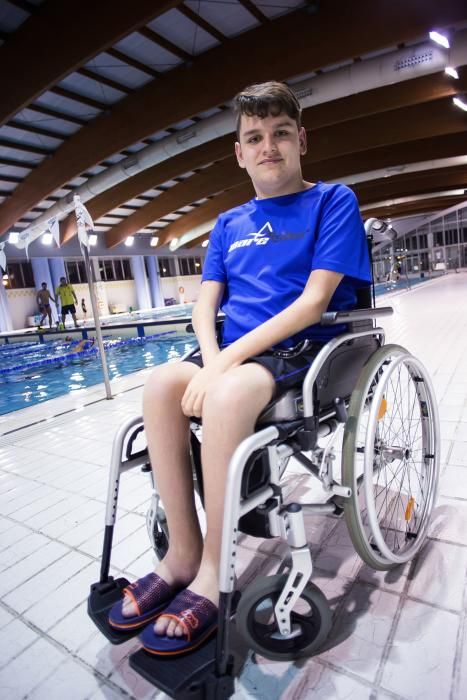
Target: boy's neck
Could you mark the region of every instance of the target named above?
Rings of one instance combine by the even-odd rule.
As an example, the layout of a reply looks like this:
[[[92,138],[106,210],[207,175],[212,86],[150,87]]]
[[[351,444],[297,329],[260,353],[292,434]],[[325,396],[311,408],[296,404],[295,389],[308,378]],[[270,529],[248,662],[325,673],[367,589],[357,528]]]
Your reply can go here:
[[[311,183],[301,179],[297,182],[294,182],[275,191],[264,192],[258,189],[255,185],[256,199],[260,200],[284,196],[292,194],[296,194],[314,187],[316,183]]]

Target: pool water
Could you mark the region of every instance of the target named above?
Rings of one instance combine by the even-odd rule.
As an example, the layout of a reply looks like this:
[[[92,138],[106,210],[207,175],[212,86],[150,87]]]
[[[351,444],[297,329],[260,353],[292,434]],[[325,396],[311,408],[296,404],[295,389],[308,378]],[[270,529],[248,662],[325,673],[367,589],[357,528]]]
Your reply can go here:
[[[98,353],[92,350],[81,353],[74,358],[72,354],[72,344],[61,341],[53,341],[42,344],[34,343],[9,344],[0,346],[0,370],[5,372],[0,374],[0,416],[66,394],[76,394],[91,386],[103,382],[102,368]],[[104,339],[110,380],[136,371],[180,358],[195,345],[195,336],[170,332],[151,338],[135,338],[132,343],[119,344],[118,338]],[[53,363],[47,364],[43,362],[51,359]],[[67,359],[57,361],[59,357]]]

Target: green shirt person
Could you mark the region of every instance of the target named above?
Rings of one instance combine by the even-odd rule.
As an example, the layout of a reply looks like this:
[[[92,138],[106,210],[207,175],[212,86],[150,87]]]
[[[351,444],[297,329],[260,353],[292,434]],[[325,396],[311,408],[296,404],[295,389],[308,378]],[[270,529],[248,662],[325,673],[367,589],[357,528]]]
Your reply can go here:
[[[60,277],[60,284],[56,290],[56,297],[60,299],[62,322],[65,326],[65,319],[67,314],[70,313],[74,322],[75,327],[77,328],[78,324],[76,316],[76,309],[75,305],[78,301],[77,297],[71,284],[68,283],[65,277]]]

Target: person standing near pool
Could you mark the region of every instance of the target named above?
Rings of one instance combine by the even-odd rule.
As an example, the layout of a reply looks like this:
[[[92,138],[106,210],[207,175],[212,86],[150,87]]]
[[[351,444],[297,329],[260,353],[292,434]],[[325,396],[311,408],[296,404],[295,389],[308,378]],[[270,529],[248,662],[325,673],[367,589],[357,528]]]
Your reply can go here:
[[[56,304],[56,300],[51,296],[50,292],[47,288],[47,284],[48,283],[44,282],[41,285],[41,289],[37,293],[36,299],[39,308],[39,312],[43,315],[42,316],[39,322],[39,328],[41,325],[47,315],[48,317],[50,330],[52,327],[52,317],[50,301],[51,299]]]
[[[77,297],[71,284],[68,283],[65,277],[60,277],[60,284],[56,290],[56,296],[60,299],[62,322],[64,326],[67,313],[71,313],[75,327],[78,328],[75,303],[79,303]]]

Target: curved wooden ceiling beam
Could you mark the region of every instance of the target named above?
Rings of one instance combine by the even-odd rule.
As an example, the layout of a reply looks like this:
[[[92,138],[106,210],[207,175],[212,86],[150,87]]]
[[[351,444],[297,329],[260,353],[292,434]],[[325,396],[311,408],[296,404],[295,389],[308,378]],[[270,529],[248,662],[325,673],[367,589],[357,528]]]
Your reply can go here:
[[[467,188],[467,166],[463,165],[450,168],[444,168],[427,171],[418,171],[360,183],[351,186],[362,205],[383,200],[422,194],[452,189]]]
[[[60,0],[47,0],[9,39],[0,49],[0,83],[2,87],[2,98],[0,104],[0,124],[4,123],[53,85],[114,43],[181,2],[174,0],[155,3],[151,0],[134,0],[117,4],[114,0],[81,0],[73,5],[71,14],[69,4]]]
[[[296,11],[229,40],[226,45],[214,48],[195,58],[190,66],[183,65],[163,75],[158,80],[143,87],[133,95],[122,100],[106,113],[99,116],[62,146],[18,187],[10,199],[0,209],[2,220],[0,234],[4,232],[32,207],[65,182],[113,154],[161,129],[230,99],[244,84],[246,75],[249,82],[265,80],[272,76],[282,79],[351,58],[358,55],[420,37],[434,26],[461,22],[466,16],[464,0],[444,0],[441,6],[438,0],[393,0],[382,5],[371,0],[355,0],[351,3],[343,3],[339,0],[327,0],[315,16],[303,10]],[[96,13],[102,4],[94,3]]]
[[[367,151],[331,158],[306,167],[305,174],[306,178],[311,181],[319,179],[328,180],[385,168],[403,170],[404,165],[414,163],[453,157],[463,155],[467,152],[467,132],[465,133],[457,133],[416,140],[410,142],[385,146]]]
[[[390,218],[401,217],[411,215],[417,215],[444,210],[450,207],[461,203],[466,200],[465,194],[457,196],[443,196],[426,199],[417,200],[398,204],[380,207],[375,207],[364,211],[363,215],[365,219],[372,217],[383,218],[392,217]]]
[[[178,176],[184,173],[201,167],[209,163],[223,159],[233,151],[232,136],[224,136],[180,154],[149,168],[102,193],[85,204],[94,221],[131,199],[135,198],[142,193]],[[76,234],[76,222],[74,214],[69,214],[60,224],[61,244],[65,243]]]
[[[306,109],[303,113],[303,123],[308,128],[319,128],[337,123],[410,105],[421,104],[428,101],[450,96],[458,92],[457,87],[467,90],[467,69],[461,75],[455,86],[451,81],[446,80],[444,72],[422,77],[403,83],[388,86]],[[193,157],[191,149],[171,160],[169,168],[171,173],[167,178],[167,169],[160,164],[122,182],[88,202],[87,206],[92,216],[96,219],[106,214],[126,200],[131,199],[150,188],[182,173],[228,155],[232,152],[233,134],[219,138],[193,150],[200,152],[205,151],[205,159],[196,161],[197,165],[193,165]],[[119,229],[122,241],[156,219],[150,217],[148,207],[141,207],[138,218],[128,217],[127,224],[113,228],[106,236],[110,248],[119,242],[115,229]],[[62,236],[61,243],[66,242],[77,232],[74,217],[69,217],[61,224]],[[349,174],[356,171],[351,169],[346,171],[338,170],[339,175]],[[221,153],[220,144],[221,140],[225,145],[225,154]],[[211,157],[210,148],[215,148],[218,155]],[[214,190],[200,195],[200,198],[219,191]],[[179,201],[179,207],[195,200]],[[172,167],[179,163],[179,171]],[[149,216],[141,218],[146,210]],[[335,170],[331,176],[337,175]],[[231,185],[237,184],[236,180]]]
[[[105,238],[107,247],[111,248],[118,244],[128,236],[132,235],[149,224],[167,215],[188,204],[238,185],[248,180],[246,173],[240,168],[234,158],[228,158],[220,164],[215,164],[203,170],[199,173],[176,185],[160,195],[144,206],[139,209],[108,231]]]
[[[344,150],[343,142],[348,141],[347,149],[358,150],[358,134],[365,134],[365,143],[360,142],[360,147],[363,152],[381,147],[379,141],[384,140],[383,147],[389,143],[393,145],[414,141],[414,135],[426,136],[425,140],[437,135],[437,131],[441,128],[441,134],[451,130],[456,133],[465,131],[465,120],[459,112],[443,99],[435,104],[422,107],[425,121],[423,130],[418,129],[417,122],[421,115],[421,105],[378,115],[376,122],[373,114],[371,118],[359,119],[312,132],[311,139],[323,144],[325,150],[311,146],[309,153],[302,160],[304,167],[314,162],[326,160],[336,154],[329,145],[339,143]],[[216,170],[218,177],[211,179],[206,175],[199,181],[199,175],[189,179],[190,184],[177,185],[158,197],[155,201],[144,206],[109,231],[106,235],[107,246],[112,247],[163,216],[187,204],[237,185],[246,179],[245,172],[241,170],[228,158]],[[325,178],[348,175],[356,170],[346,172],[341,169],[326,175],[318,173],[316,177]],[[345,154],[340,152],[338,157],[339,163]],[[405,145],[401,157],[408,150]],[[446,105],[450,109],[445,113]],[[160,239],[166,240],[163,234]]]
[[[460,139],[465,133],[465,116],[448,101],[444,99],[428,105],[419,105],[362,119],[316,130],[313,136],[309,151],[302,159],[303,172],[306,179],[315,179],[315,174],[310,177],[308,166],[316,165],[312,172],[316,173],[319,162],[334,158],[337,162],[345,154],[359,155],[371,150],[399,144],[409,151],[411,140],[418,141],[420,136],[425,140],[451,133],[460,135]],[[191,230],[196,226],[206,222],[231,206],[242,204],[240,199],[232,205],[224,202],[231,202],[232,197],[230,192],[224,201],[223,193],[214,198],[207,214],[202,218],[206,205],[201,206],[196,212],[191,212],[164,229],[160,237],[160,245]],[[383,167],[375,163],[372,168]]]

